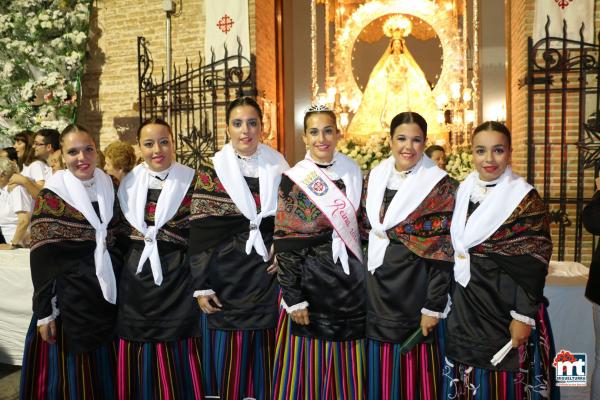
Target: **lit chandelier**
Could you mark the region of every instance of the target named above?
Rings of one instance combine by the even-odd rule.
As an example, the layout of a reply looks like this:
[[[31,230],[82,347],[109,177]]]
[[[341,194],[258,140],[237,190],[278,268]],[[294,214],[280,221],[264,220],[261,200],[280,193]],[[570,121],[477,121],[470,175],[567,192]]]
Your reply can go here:
[[[475,113],[472,107],[472,88],[463,86],[460,82],[454,82],[449,85],[450,93],[440,93],[436,98],[436,105],[439,109],[437,122],[449,133],[450,147],[463,146],[468,146],[468,133],[475,120]]]

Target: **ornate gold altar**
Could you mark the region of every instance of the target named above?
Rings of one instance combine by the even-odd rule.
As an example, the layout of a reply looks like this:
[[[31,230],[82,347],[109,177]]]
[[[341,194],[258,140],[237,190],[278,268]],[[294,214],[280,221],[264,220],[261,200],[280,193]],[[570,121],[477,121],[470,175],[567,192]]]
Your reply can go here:
[[[340,127],[347,136],[363,142],[370,136],[386,131],[393,116],[402,111],[415,111],[424,116],[428,123],[428,138],[430,142],[453,148],[467,144],[467,132],[478,119],[479,96],[478,13],[478,0],[438,0],[375,0],[371,1],[351,0],[312,0],[312,88],[313,102],[327,103],[338,112]],[[353,50],[357,40],[377,41],[384,35],[389,38],[389,44],[371,72],[363,91],[359,86],[353,71]],[[437,36],[442,50],[441,71],[435,82],[428,82],[421,67],[404,41],[410,35],[423,41]],[[317,34],[323,34],[325,45],[325,62],[324,81],[318,82],[317,59]],[[324,5],[325,29],[317,30],[317,5]],[[330,39],[331,24],[333,24],[334,40]],[[468,9],[467,4],[472,4],[472,13]]]

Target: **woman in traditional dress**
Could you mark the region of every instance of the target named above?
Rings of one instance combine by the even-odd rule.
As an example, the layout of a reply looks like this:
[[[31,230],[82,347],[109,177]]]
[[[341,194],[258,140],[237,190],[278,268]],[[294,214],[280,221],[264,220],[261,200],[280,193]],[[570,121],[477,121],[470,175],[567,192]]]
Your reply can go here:
[[[340,134],[337,128],[335,113],[316,105],[305,114],[303,139],[307,147],[306,157],[285,173],[281,181],[275,225],[275,250],[278,263],[278,277],[282,292],[284,309],[281,313],[277,331],[273,390],[275,399],[363,399],[365,394],[364,379],[365,369],[364,348],[366,303],[364,282],[365,278],[356,213],[360,202],[362,183],[361,170],[355,162],[335,150]]]
[[[486,122],[475,128],[472,140],[474,170],[458,188],[451,229],[451,236],[454,249],[454,275],[456,282],[452,298],[453,305],[447,320],[446,348],[447,358],[444,373],[445,398],[493,399],[556,398],[558,394],[553,382],[554,373],[551,366],[553,353],[551,331],[545,310],[543,292],[552,246],[546,207],[535,189],[522,178],[513,173],[509,165],[512,150],[510,131],[499,122]]]
[[[437,399],[441,392],[441,361],[437,343],[437,325],[440,318],[444,318],[452,279],[453,252],[450,237],[450,222],[454,204],[454,197],[458,184],[424,154],[427,129],[427,123],[419,113],[403,112],[393,118],[390,127],[391,156],[372,170],[365,183],[360,219],[364,234],[368,235],[367,314],[367,343],[368,399]],[[425,337],[420,344],[404,349],[401,345],[419,329]]]
[[[171,127],[159,118],[143,122],[138,131],[138,141],[144,161],[123,178],[117,193],[123,215],[123,240],[127,249],[119,282],[118,334],[120,338],[118,379],[120,399],[151,398],[180,399],[202,399],[200,342],[198,321],[200,315],[194,297],[187,251],[191,197],[195,183],[195,171],[174,161],[174,148]]]
[[[189,252],[199,308],[208,316],[203,321],[203,364],[206,393],[225,399],[238,399],[247,398],[270,399],[275,328],[277,321],[277,289],[275,270],[271,264],[274,218],[277,206],[277,192],[282,172],[290,168],[281,154],[260,142],[262,131],[262,112],[255,100],[248,97],[240,97],[229,104],[226,114],[227,130],[231,140],[213,158],[214,168],[202,167],[199,171],[192,202],[191,225]]]
[[[81,399],[86,398],[109,399],[116,398],[117,343],[115,334],[117,289],[115,272],[119,267],[114,246],[118,215],[118,210],[113,183],[110,177],[96,167],[97,154],[95,143],[88,130],[78,125],[70,125],[60,134],[63,156],[67,169],[59,171],[50,178],[39,194],[33,212],[31,228],[31,270],[34,289],[32,323],[26,339],[21,378],[21,399]]]

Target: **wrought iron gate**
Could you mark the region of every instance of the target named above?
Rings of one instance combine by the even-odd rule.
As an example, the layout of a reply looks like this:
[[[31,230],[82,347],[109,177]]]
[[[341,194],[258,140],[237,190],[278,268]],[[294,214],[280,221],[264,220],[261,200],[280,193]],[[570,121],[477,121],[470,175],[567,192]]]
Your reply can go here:
[[[227,137],[225,126],[225,111],[229,102],[242,95],[255,97],[257,93],[255,82],[255,62],[242,56],[241,44],[238,40],[237,54],[228,55],[226,48],[224,59],[216,60],[213,52],[210,64],[202,65],[202,57],[196,67],[186,59],[184,67],[173,66],[173,77],[167,82],[162,70],[159,79],[153,76],[154,63],[146,39],[138,36],[138,79],[139,113],[140,123],[144,120],[155,117],[161,118],[169,122],[173,130],[178,161],[193,168],[205,163],[217,150]]]
[[[546,26],[546,37],[535,43],[529,37],[528,50],[528,70],[526,82],[528,89],[528,125],[527,180],[538,188],[542,197],[548,205],[552,217],[555,253],[559,261],[581,261],[584,234],[581,221],[581,211],[593,192],[593,177],[597,176],[599,158],[594,149],[600,145],[600,138],[597,133],[600,127],[600,119],[596,118],[599,109],[600,67],[600,46],[584,42],[582,26],[579,41],[566,39],[566,22],[563,27],[563,37],[550,37]]]

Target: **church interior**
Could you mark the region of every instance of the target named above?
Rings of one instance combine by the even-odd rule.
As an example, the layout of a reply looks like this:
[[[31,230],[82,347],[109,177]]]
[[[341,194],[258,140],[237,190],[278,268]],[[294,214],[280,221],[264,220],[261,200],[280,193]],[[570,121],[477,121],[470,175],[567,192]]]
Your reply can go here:
[[[173,126],[177,161],[194,168],[206,163],[227,141],[225,114],[227,104],[240,95],[255,97],[263,109],[263,142],[283,153],[291,166],[304,157],[303,114],[313,104],[320,104],[334,111],[343,137],[337,150],[353,158],[365,173],[389,155],[388,134],[390,120],[400,111],[417,111],[428,123],[427,145],[441,145],[448,157],[447,172],[460,181],[472,171],[471,133],[482,121],[504,122],[512,134],[512,168],[537,189],[548,208],[554,249],[545,291],[554,325],[556,348],[586,353],[590,372],[595,361],[591,303],[583,296],[589,268],[598,239],[583,228],[582,211],[595,194],[600,167],[600,6],[600,1],[488,0],[249,0],[213,2],[209,0],[75,0],[53,1],[17,0],[0,5],[0,148],[11,146],[14,135],[24,129],[61,128],[74,121],[91,129],[101,149],[118,140],[137,146],[136,131],[142,120],[159,116]],[[20,366],[21,343],[5,337],[0,328],[0,364]],[[27,314],[27,305],[15,300],[0,300],[1,325],[19,326],[20,316],[9,315],[15,307]],[[15,285],[22,271],[7,278],[0,272],[1,293],[29,293],[31,282]],[[589,387],[562,387],[563,399],[589,399]],[[1,266],[22,263],[25,256],[0,251]],[[567,18],[568,9],[584,4],[590,12],[577,11]],[[550,17],[548,4],[561,5]]]

